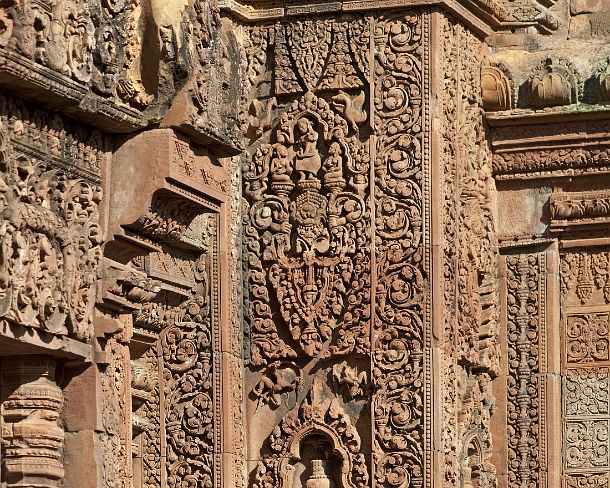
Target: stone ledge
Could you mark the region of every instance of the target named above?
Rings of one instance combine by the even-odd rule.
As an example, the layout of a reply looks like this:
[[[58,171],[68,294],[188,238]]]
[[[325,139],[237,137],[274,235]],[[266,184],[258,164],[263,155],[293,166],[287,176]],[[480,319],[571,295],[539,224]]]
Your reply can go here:
[[[36,328],[22,326],[3,320],[0,324],[0,356],[7,356],[37,354],[42,354],[50,356],[82,361],[85,362],[91,362],[93,357],[93,347],[90,345],[65,336],[57,336]]]
[[[78,83],[66,76],[48,69],[16,53],[6,49],[0,49],[0,86],[17,92],[21,97],[41,103],[52,109],[58,110],[83,122],[108,132],[129,132],[146,127],[149,121],[139,112],[126,106],[118,105],[111,100],[95,95],[85,86]]]

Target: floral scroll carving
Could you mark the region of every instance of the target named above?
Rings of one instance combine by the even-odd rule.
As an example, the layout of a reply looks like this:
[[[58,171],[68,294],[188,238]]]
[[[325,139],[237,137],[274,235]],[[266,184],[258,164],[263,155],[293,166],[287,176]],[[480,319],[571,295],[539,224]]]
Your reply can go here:
[[[568,422],[566,426],[566,466],[569,468],[579,468],[608,467],[609,463],[609,454],[608,441],[610,437],[608,420],[595,421]]]
[[[600,475],[582,475],[580,476],[576,475],[570,476],[566,478],[566,488],[605,488],[609,481],[609,476],[606,474],[602,474]]]
[[[247,134],[252,144],[243,160],[244,239],[247,267],[246,300],[253,390],[249,393],[257,416],[272,409],[280,418],[261,453],[261,466],[251,474],[254,486],[274,488],[293,475],[285,452],[310,448],[283,446],[303,426],[312,424],[310,410],[347,420],[367,404],[372,404],[372,419],[350,426],[354,440],[368,436],[366,422],[374,423],[373,468],[364,463],[362,444],[312,425],[310,434],[327,440],[312,440],[338,454],[344,470],[351,465],[351,473],[333,479],[337,486],[363,487],[374,481],[380,486],[422,486],[426,462],[422,446],[425,427],[426,327],[425,306],[428,289],[424,240],[426,232],[424,193],[426,175],[423,109],[425,81],[424,39],[428,16],[415,11],[361,16],[299,18],[252,27],[246,49],[248,81],[252,96]],[[324,382],[325,397],[313,399],[305,394],[312,377]],[[371,43],[378,55],[371,56]]]
[[[209,299],[205,294],[182,305],[175,325],[166,328],[161,335],[161,345],[163,357],[163,394],[166,399],[165,424],[168,445],[167,464],[167,478],[169,487],[181,487],[185,481],[196,486],[212,485],[214,478],[214,409],[212,371],[212,333],[210,317]]]
[[[566,361],[569,363],[580,363],[596,361],[606,361],[610,360],[609,340],[609,328],[610,314],[606,313],[575,315],[568,315],[565,332],[566,338]]]
[[[566,415],[601,415],[610,413],[609,404],[610,399],[608,387],[609,377],[609,372],[608,368],[593,368],[595,369],[569,370],[566,376],[564,389],[566,410]]]
[[[596,486],[607,481],[610,468],[610,451],[608,445],[610,422],[610,408],[608,391],[610,354],[610,313],[604,308],[608,301],[606,280],[608,256],[605,248],[592,249],[574,249],[561,255],[562,302],[562,340],[564,430],[563,435],[564,477],[566,486]]]
[[[374,162],[376,211],[375,218],[377,241],[375,257],[377,277],[373,354],[373,403],[375,423],[376,481],[380,486],[403,485],[420,486],[424,472],[424,460],[421,449],[424,432],[424,349],[425,343],[424,306],[427,290],[423,243],[424,225],[423,192],[424,188],[422,119],[423,59],[422,46],[427,19],[415,13],[384,17],[375,26],[374,39],[377,50],[374,85],[375,114],[373,122],[378,134],[377,156]]]

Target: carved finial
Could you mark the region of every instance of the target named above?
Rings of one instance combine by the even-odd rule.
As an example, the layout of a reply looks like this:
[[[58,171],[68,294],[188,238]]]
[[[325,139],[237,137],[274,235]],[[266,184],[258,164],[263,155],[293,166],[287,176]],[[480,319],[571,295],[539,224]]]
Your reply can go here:
[[[330,488],[330,480],[326,474],[324,468],[323,460],[318,459],[314,459],[312,462],[312,473],[306,483],[306,488]]]
[[[483,64],[481,70],[481,85],[483,105],[486,111],[495,111],[510,110],[513,106],[513,101],[515,100],[514,91],[514,84],[511,76],[507,68],[503,64],[491,63],[486,60]]]
[[[529,80],[530,99],[531,105],[535,108],[540,108],[567,105],[577,103],[582,90],[582,82],[579,74],[576,69],[570,61],[559,58],[547,58],[531,73]]]

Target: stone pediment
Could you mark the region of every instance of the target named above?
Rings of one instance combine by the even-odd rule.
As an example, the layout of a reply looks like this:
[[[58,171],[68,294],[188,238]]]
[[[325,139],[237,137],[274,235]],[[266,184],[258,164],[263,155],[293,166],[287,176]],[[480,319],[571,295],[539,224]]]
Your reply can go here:
[[[546,8],[554,4],[556,0],[520,0],[516,1],[502,0],[360,0],[316,1],[312,2],[297,0],[219,0],[220,7],[247,21],[267,20],[293,16],[342,12],[350,12],[423,6],[437,6],[464,20],[477,30],[488,35],[494,30],[505,30],[533,26],[544,32],[556,30],[560,23]]]

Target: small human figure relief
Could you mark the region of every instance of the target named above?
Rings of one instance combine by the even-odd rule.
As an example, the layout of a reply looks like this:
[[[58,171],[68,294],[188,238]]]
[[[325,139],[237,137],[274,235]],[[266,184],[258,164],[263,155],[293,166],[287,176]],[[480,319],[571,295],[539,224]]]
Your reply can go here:
[[[308,119],[304,117],[297,121],[296,128],[299,134],[295,144],[296,149],[295,154],[296,159],[295,168],[299,173],[301,182],[316,175],[322,165],[321,158],[317,149],[318,135],[314,128],[313,123]]]

